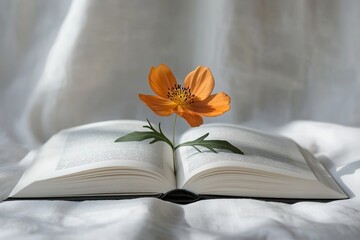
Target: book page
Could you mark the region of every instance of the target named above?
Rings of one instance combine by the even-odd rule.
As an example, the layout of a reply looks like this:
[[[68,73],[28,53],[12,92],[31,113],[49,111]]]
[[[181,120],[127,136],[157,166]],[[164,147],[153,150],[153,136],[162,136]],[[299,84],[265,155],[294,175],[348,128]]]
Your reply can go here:
[[[163,147],[167,147],[160,144],[149,145],[148,141],[140,142],[136,142],[114,143],[114,140],[121,136],[125,135],[130,132],[122,126],[110,125],[111,126],[106,126],[87,128],[75,131],[69,131],[66,138],[62,153],[56,166],[56,171],[78,167],[94,163],[116,160],[116,161],[127,160],[139,163],[146,163],[157,169],[164,169],[164,156],[158,153],[164,153],[165,149],[160,149]],[[130,126],[125,127],[129,128]]]
[[[246,154],[243,155],[232,153],[226,150],[219,150],[218,153],[214,153],[204,148],[199,148],[204,152],[200,153],[192,147],[182,147],[177,151],[178,187],[183,185],[186,180],[198,173],[213,168],[225,167],[251,169],[257,171],[261,171],[265,173],[272,173],[308,179],[316,179],[312,171],[305,160],[298,147],[292,140],[279,136],[270,135],[234,125],[208,124],[200,127],[192,129],[183,134],[179,142],[184,142],[193,140],[209,132],[208,140],[212,139],[219,140],[225,140],[237,147]]]
[[[90,124],[65,130],[53,136],[40,150],[33,163],[21,179],[24,183],[64,176],[92,169],[108,167],[117,167],[127,169],[137,169],[154,172],[162,176],[167,179],[168,184],[176,187],[173,171],[172,151],[170,147],[164,143],[160,142],[149,144],[149,141],[136,142],[114,143],[116,139],[133,131],[147,131],[142,126],[147,125],[147,122],[137,121],[123,121],[112,121]]]

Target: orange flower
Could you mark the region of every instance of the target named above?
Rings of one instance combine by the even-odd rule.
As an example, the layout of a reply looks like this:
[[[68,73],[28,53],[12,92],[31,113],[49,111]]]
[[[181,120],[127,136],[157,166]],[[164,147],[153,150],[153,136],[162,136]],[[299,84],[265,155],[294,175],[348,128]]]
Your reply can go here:
[[[214,87],[214,79],[210,70],[208,67],[199,66],[193,71],[189,73],[185,79],[183,86],[179,85],[171,70],[166,65],[162,64],[157,67],[152,67],[148,76],[150,86],[157,96],[139,94],[140,99],[152,110],[157,114],[161,116],[167,116],[174,113],[184,118],[189,124],[192,127],[200,126],[203,122],[202,116],[212,117],[221,115],[230,109],[230,97],[223,92],[211,95]]]

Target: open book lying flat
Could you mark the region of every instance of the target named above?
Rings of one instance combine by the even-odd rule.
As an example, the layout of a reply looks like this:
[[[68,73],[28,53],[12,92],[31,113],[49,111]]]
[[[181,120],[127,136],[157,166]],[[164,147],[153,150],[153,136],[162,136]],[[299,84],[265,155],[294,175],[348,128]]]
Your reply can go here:
[[[191,147],[181,147],[176,151],[177,175],[174,175],[173,156],[171,148],[163,142],[149,143],[151,141],[114,143],[115,139],[133,131],[144,131],[145,122],[130,120],[119,120],[90,124],[61,131],[48,140],[36,155],[34,160],[11,193],[8,199],[67,199],[71,200],[94,199],[117,199],[150,196],[178,203],[187,203],[202,199],[225,197],[244,197],[270,199],[275,201],[294,202],[307,199],[325,201],[348,198],[328,172],[314,156],[291,140],[283,137],[270,135],[234,125],[210,124],[188,130],[179,139],[179,143],[193,140],[209,132],[209,139],[226,140],[243,151],[244,155],[223,151],[214,153],[205,149],[200,153]]]

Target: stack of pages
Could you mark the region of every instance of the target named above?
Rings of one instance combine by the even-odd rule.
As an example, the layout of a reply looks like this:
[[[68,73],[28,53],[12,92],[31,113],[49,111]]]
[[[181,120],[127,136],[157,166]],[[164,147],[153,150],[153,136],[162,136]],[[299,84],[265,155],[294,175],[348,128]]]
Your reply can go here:
[[[50,138],[38,152],[33,161],[11,193],[8,199],[67,199],[71,200],[94,199],[117,199],[150,196],[178,203],[187,203],[203,199],[239,197],[245,197],[294,202],[305,199],[323,201],[348,198],[332,177],[315,157],[291,140],[284,137],[271,135],[235,125],[210,124],[190,129],[179,137],[179,143],[193,140],[209,132],[209,139],[225,140],[243,151],[244,155],[237,154],[223,150],[216,153],[202,149],[201,153],[191,147],[182,147],[176,150],[176,176],[174,172],[172,148],[160,141],[149,145],[150,141],[114,143],[117,138],[133,131],[143,131],[146,122],[130,120],[120,120],[90,124],[64,130]]]

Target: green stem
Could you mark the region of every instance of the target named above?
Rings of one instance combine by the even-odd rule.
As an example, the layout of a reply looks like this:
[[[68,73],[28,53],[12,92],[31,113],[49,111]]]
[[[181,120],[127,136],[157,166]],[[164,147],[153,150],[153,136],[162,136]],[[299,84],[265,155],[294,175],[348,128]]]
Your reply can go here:
[[[175,145],[175,132],[176,128],[177,114],[175,114],[174,122],[173,127],[172,136],[173,134],[172,143],[174,147]]]
[[[173,149],[173,161],[174,171],[175,177],[176,175],[176,161],[175,146],[175,138],[176,128],[177,114],[175,114],[175,116],[174,121],[172,135],[173,133],[172,141],[173,147],[172,151]]]

